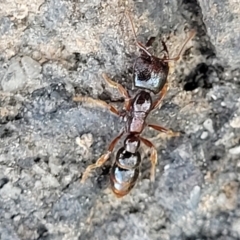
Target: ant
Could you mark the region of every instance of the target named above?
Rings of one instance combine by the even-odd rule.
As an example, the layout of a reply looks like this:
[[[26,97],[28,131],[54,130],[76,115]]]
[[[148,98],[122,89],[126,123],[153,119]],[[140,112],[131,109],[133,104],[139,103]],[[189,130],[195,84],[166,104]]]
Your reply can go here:
[[[126,89],[120,84],[111,80],[105,73],[101,76],[110,87],[117,88],[120,93],[124,98],[124,111],[120,111],[113,106],[101,100],[83,96],[77,96],[73,98],[74,101],[90,103],[106,108],[111,112],[120,117],[125,121],[125,127],[116,138],[115,137],[109,145],[107,152],[100,157],[95,163],[88,166],[82,176],[81,183],[85,182],[91,171],[103,165],[110,157],[115,147],[124,134],[126,135],[124,142],[123,147],[119,149],[110,171],[110,180],[111,188],[116,197],[122,197],[128,194],[135,185],[140,173],[141,157],[139,151],[140,143],[144,144],[151,150],[150,154],[151,168],[150,179],[153,183],[155,179],[155,169],[157,162],[157,151],[152,142],[147,139],[142,137],[141,134],[145,128],[147,126],[160,132],[164,132],[170,136],[179,136],[179,132],[174,132],[171,130],[158,125],[148,124],[146,120],[151,111],[157,109],[167,91],[168,62],[178,60],[186,44],[193,36],[193,34],[190,35],[183,45],[183,46],[177,57],[171,59],[168,57],[168,53],[165,43],[164,46],[164,50],[167,54],[161,59],[150,54],[147,49],[149,41],[145,46],[137,41],[136,35],[130,15],[129,16],[137,45],[142,51],[140,56],[136,61],[134,65],[134,71],[135,75],[134,82],[136,87],[144,89],[138,91],[132,98]],[[153,101],[150,91],[158,95],[157,99]]]

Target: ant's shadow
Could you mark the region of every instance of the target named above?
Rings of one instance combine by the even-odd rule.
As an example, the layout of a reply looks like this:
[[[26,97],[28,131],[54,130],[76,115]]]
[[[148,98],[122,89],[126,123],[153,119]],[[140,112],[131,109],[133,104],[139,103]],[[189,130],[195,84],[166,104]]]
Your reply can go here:
[[[219,66],[208,65],[208,64],[203,62],[203,63],[198,64],[190,73],[189,75],[185,77],[184,82],[184,87],[183,87],[185,91],[192,91],[199,87],[206,89],[208,89],[212,88],[214,80],[214,78],[221,79],[221,76],[220,76],[223,72],[224,70],[222,66],[218,65]]]

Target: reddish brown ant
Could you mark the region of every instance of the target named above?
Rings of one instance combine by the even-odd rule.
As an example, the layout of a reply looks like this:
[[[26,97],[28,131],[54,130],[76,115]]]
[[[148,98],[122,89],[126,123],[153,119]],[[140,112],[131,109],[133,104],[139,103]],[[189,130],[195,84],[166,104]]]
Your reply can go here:
[[[141,157],[139,152],[140,142],[143,142],[147,147],[151,148],[151,152],[150,159],[152,164],[151,173],[151,181],[154,181],[155,175],[155,166],[157,162],[157,152],[153,144],[148,140],[140,136],[146,125],[158,131],[167,133],[172,136],[178,136],[179,134],[160,126],[146,123],[146,119],[149,113],[156,108],[157,104],[155,103],[160,101],[165,93],[164,91],[161,92],[159,98],[155,101],[152,100],[150,93],[143,90],[137,93],[135,97],[131,99],[125,88],[121,85],[113,81],[103,74],[103,77],[108,84],[113,87],[118,89],[125,99],[125,114],[119,111],[113,106],[101,100],[94,99],[87,97],[78,96],[73,98],[74,101],[86,102],[105,107],[109,109],[113,113],[121,117],[124,117],[126,123],[125,128],[109,145],[107,153],[103,154],[94,164],[88,166],[82,177],[82,182],[84,182],[92,170],[103,165],[108,160],[116,145],[125,132],[126,136],[124,143],[124,146],[118,150],[116,157],[110,172],[110,181],[112,190],[117,197],[125,196],[134,186],[138,178],[140,170]]]
[[[111,188],[114,194],[118,197],[122,197],[129,193],[136,183],[140,172],[141,158],[139,151],[140,144],[141,142],[151,149],[150,159],[152,165],[150,178],[153,182],[155,178],[155,168],[157,161],[157,151],[152,143],[148,140],[142,137],[141,134],[145,127],[147,126],[161,132],[163,132],[171,136],[178,136],[178,133],[160,126],[146,123],[146,119],[150,112],[157,108],[167,91],[167,88],[168,62],[174,60],[174,61],[178,60],[187,42],[195,35],[191,33],[189,38],[185,42],[177,57],[169,59],[167,49],[165,43],[163,43],[164,49],[167,54],[161,59],[150,54],[147,49],[150,42],[145,46],[136,40],[137,46],[142,50],[140,57],[135,61],[134,70],[135,75],[134,80],[135,86],[146,90],[139,90],[134,97],[130,97],[127,90],[120,84],[113,81],[103,74],[104,79],[108,85],[118,89],[125,99],[124,106],[124,112],[120,112],[113,106],[103,101],[87,97],[78,96],[73,98],[74,101],[87,102],[107,108],[113,113],[124,119],[126,123],[125,128],[117,137],[113,139],[108,148],[107,153],[103,154],[95,163],[88,166],[82,176],[82,182],[84,182],[92,170],[101,166],[108,160],[116,145],[125,133],[124,146],[118,150],[115,160],[110,171],[110,178]],[[157,99],[153,100],[149,92],[152,92],[158,95]],[[135,38],[136,39],[136,34],[134,30],[133,24],[130,18]]]

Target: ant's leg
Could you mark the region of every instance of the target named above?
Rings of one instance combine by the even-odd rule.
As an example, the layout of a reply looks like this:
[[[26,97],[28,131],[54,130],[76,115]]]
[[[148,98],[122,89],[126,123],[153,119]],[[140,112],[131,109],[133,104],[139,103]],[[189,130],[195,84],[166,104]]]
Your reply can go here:
[[[152,124],[147,124],[148,126],[149,127],[154,129],[160,132],[166,133],[168,135],[172,137],[180,136],[180,133],[179,132],[175,132],[170,129],[165,128],[161,126]]]
[[[157,99],[153,102],[152,109],[153,110],[158,108],[162,100],[166,94],[168,89],[168,83],[165,83],[165,84],[161,91],[160,92],[160,93]]]
[[[124,98],[129,98],[129,95],[126,89],[120,84],[112,80],[104,73],[103,72],[102,76],[108,85],[113,88],[117,88],[121,94],[122,94]]]
[[[154,182],[155,178],[155,170],[157,162],[157,151],[153,144],[148,140],[144,138],[140,137],[140,139],[145,145],[151,149],[150,159],[151,163],[152,167],[151,165],[151,169],[150,178],[151,182]]]
[[[126,89],[120,84],[112,80],[104,73],[103,72],[102,76],[108,85],[113,88],[117,88],[121,95],[124,97],[125,101],[125,109],[128,110],[130,109],[130,97]]]
[[[82,176],[81,183],[84,183],[87,178],[92,170],[96,168],[101,167],[109,158],[115,146],[122,136],[124,132],[121,132],[117,137],[113,139],[108,148],[108,149],[107,153],[103,154],[96,162],[96,163],[89,165],[84,172]]]
[[[87,103],[95,105],[106,108],[113,113],[119,116],[121,116],[121,115],[117,109],[113,106],[103,101],[98,99],[94,99],[90,97],[80,96],[75,96],[77,97],[73,97],[73,101]]]
[[[196,32],[195,30],[191,30],[189,35],[188,37],[183,44],[179,52],[176,57],[172,58],[167,58],[162,60],[166,62],[172,61],[176,61],[179,60],[183,52],[185,47],[190,40],[195,36]]]

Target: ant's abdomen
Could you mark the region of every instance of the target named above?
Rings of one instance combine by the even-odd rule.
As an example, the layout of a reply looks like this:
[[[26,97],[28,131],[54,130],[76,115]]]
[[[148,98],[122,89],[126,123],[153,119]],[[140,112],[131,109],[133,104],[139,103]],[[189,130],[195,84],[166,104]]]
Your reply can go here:
[[[122,197],[129,193],[136,183],[137,180],[139,176],[141,159],[140,154],[139,152],[133,153],[131,153],[127,151],[123,148],[121,148],[118,152],[116,158],[116,160],[111,168],[110,177],[111,188],[114,193],[117,197]]]

